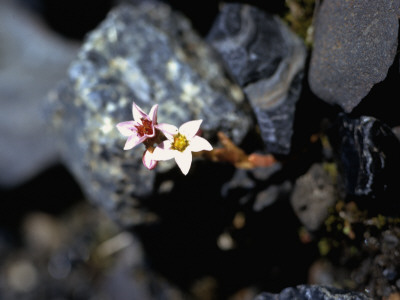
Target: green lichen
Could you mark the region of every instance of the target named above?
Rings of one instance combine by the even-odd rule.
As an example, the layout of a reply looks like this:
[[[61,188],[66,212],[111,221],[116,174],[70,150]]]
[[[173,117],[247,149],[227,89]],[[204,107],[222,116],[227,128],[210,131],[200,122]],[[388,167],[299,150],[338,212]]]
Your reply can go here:
[[[400,221],[400,217],[395,217],[385,216],[381,214],[374,216],[369,216],[367,211],[359,209],[355,202],[347,202],[340,200],[335,206],[330,208],[329,215],[325,221],[325,228],[321,230],[317,243],[320,255],[329,258],[336,263],[343,265],[351,261],[356,265],[371,252],[373,248],[378,246],[367,246],[372,243],[366,243],[367,238],[370,242],[372,236],[377,241],[381,241],[383,232],[390,232],[399,231]],[[380,246],[379,242],[377,245]]]
[[[285,4],[288,9],[286,13],[283,18],[294,32],[298,34],[305,42],[308,47],[312,47],[312,38],[313,26],[312,28],[313,21],[314,9],[316,0],[286,0]]]
[[[323,238],[318,242],[318,246],[319,252],[321,256],[325,256],[330,252],[331,248],[331,244],[329,240],[325,238]]]
[[[325,171],[329,174],[335,184],[337,183],[338,174],[337,165],[336,163],[332,162],[326,162],[322,164]]]

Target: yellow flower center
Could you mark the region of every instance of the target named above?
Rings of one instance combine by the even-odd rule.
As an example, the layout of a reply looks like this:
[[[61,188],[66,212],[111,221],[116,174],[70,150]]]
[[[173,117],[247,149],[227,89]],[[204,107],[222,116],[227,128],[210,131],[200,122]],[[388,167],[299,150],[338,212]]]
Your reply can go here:
[[[172,144],[171,149],[181,151],[179,152],[183,152],[186,149],[189,144],[189,143],[185,136],[179,133],[175,135],[174,136],[174,140]]]

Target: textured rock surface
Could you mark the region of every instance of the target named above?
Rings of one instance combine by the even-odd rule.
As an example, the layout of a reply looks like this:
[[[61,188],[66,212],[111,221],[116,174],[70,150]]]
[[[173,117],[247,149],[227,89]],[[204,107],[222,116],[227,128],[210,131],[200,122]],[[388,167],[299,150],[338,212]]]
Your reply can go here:
[[[298,178],[291,196],[291,203],[296,214],[307,229],[312,231],[317,230],[324,221],[328,215],[328,210],[336,201],[335,193],[335,188],[333,184],[333,180],[324,168],[322,164],[313,164],[306,174],[303,175]]]
[[[78,49],[77,45],[62,39],[52,32],[36,17],[10,1],[1,1],[0,6],[0,28],[7,28],[7,30],[0,30],[0,43],[1,47],[0,54],[0,185],[13,186],[21,183],[57,160],[57,152],[53,139],[48,130],[48,126],[41,113],[41,106],[46,101],[47,93],[58,81],[64,77],[66,68],[75,55]]]
[[[346,191],[349,195],[366,196],[373,198],[379,198],[379,202],[383,205],[384,201],[387,197],[393,197],[394,200],[398,194],[398,188],[399,182],[397,174],[400,167],[400,163],[398,155],[400,152],[400,145],[399,141],[389,127],[373,117],[363,116],[359,118],[351,118],[345,114],[341,114],[338,118],[337,123],[331,131],[330,139],[334,149],[339,159],[339,163],[342,169],[343,175],[343,179]]]
[[[374,84],[383,80],[386,76],[388,69],[392,64],[397,50],[398,24],[398,17],[399,1],[370,0],[366,1],[323,1],[316,17],[314,44],[310,66],[309,77],[309,84],[315,94],[329,103],[340,105],[346,112],[350,112],[368,93]]]
[[[400,242],[400,228],[398,227],[392,226],[387,229],[379,233],[373,232],[368,232],[364,235],[367,237],[363,243],[363,250],[367,253],[369,253],[369,257],[364,256],[364,259],[352,273],[352,277],[358,285],[367,287],[371,292],[375,299],[391,298],[396,299],[395,295],[398,295],[400,287],[400,276],[399,272],[400,262],[398,251]]]
[[[159,104],[158,121],[179,125],[191,119],[203,119],[202,130],[205,137],[212,141],[216,141],[216,133],[219,129],[229,135],[236,143],[240,143],[251,126],[251,115],[240,89],[227,79],[222,68],[208,47],[192,30],[187,20],[164,4],[145,1],[136,5],[122,5],[110,12],[106,20],[90,34],[81,49],[77,58],[70,66],[68,79],[63,81],[51,95],[48,110],[53,118],[53,123],[60,138],[60,149],[63,159],[91,199],[111,213],[115,214],[118,221],[126,225],[139,224],[153,219],[153,215],[137,209],[141,199],[151,196],[157,174],[169,171],[176,165],[173,161],[159,164],[157,168],[151,172],[144,167],[141,159],[144,149],[141,145],[130,151],[122,151],[125,140],[114,127],[116,123],[132,119],[131,110],[132,100],[147,112],[155,102]]]
[[[295,105],[299,97],[306,53],[305,48],[301,40],[282,23],[279,18],[263,12],[252,6],[236,4],[225,4],[222,9],[207,38],[221,56],[231,74],[244,90],[251,104],[256,115],[267,151],[280,154],[286,154],[290,151]]]
[[[342,300],[365,300],[372,299],[361,293],[345,291],[334,288],[329,287],[306,285],[300,285],[294,288],[292,287],[285,289],[278,294],[264,293],[257,296],[254,300],[310,300],[308,299],[317,300],[328,300],[326,299],[335,300],[333,299]]]

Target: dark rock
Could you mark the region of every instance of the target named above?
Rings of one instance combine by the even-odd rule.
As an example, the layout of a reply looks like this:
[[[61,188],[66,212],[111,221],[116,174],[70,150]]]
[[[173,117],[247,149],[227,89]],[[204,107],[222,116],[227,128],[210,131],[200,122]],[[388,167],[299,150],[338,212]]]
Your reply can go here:
[[[399,238],[392,232],[388,230],[382,233],[384,243],[387,248],[393,250],[397,248],[399,243]]]
[[[228,199],[234,194],[237,196],[239,195],[239,202],[244,203],[250,200],[252,192],[256,186],[256,182],[249,175],[247,170],[239,169],[234,171],[235,172],[231,180],[223,185],[221,188],[221,192],[222,196]]]
[[[383,270],[382,274],[387,280],[391,281],[397,278],[397,274],[398,275],[395,269],[393,268],[387,268]]]
[[[306,173],[297,179],[291,196],[291,203],[294,210],[299,219],[308,230],[312,231],[316,230],[321,226],[328,215],[328,208],[334,204],[336,200],[336,193],[332,177],[328,173],[321,164],[314,163]]]
[[[254,211],[258,212],[273,204],[275,201],[288,198],[288,196],[292,190],[292,185],[290,181],[286,181],[281,184],[272,184],[257,193],[253,207]]]
[[[207,38],[208,40],[221,56],[233,78],[238,82],[243,89],[252,106],[258,121],[267,151],[279,154],[288,154],[291,148],[291,139],[293,131],[293,124],[295,105],[299,97],[306,53],[304,43],[277,17],[263,12],[252,6],[236,4],[225,4],[220,13]]]
[[[277,163],[267,168],[261,167],[250,170],[236,169],[231,180],[230,180],[222,186],[221,191],[222,196],[227,199],[234,199],[238,197],[238,201],[242,205],[254,199],[254,210],[260,210],[269,204],[272,204],[277,199],[278,195],[281,195],[280,189],[281,183],[273,184],[269,190],[268,180],[282,168],[281,164]],[[282,185],[282,186],[285,191],[288,187],[287,182]],[[275,196],[267,199],[264,198],[269,196]]]
[[[312,54],[308,81],[313,92],[328,103],[340,105],[346,112],[350,112],[368,93],[374,84],[383,80],[386,76],[389,68],[393,62],[397,48],[399,1],[370,0],[368,1],[324,1],[321,5],[316,18],[315,27],[314,48]]]
[[[339,160],[339,164],[346,192],[348,195],[369,197],[373,199],[379,198],[382,208],[384,207],[385,199],[395,200],[398,190],[399,180],[397,174],[400,167],[399,152],[400,154],[400,142],[388,126],[373,117],[363,116],[356,118],[352,118],[345,114],[340,114],[336,123],[330,132],[330,140],[334,150]]]
[[[392,128],[392,130],[396,137],[400,140],[400,126],[396,126]]]
[[[331,287],[318,286],[308,285],[300,285],[296,287],[290,287],[283,290],[278,294],[274,294],[265,292],[260,294],[253,300],[310,300],[308,299],[317,300],[335,300],[333,299],[342,300],[364,300],[373,299],[366,296],[365,294],[357,292],[346,291]]]
[[[68,79],[63,81],[51,95],[47,111],[52,116],[52,123],[59,138],[61,152],[63,160],[78,180],[85,191],[93,201],[110,213],[121,223],[125,225],[138,224],[154,220],[154,214],[138,209],[141,199],[150,197],[155,190],[155,179],[157,175],[171,170],[177,165],[172,161],[160,163],[155,170],[149,171],[143,165],[141,159],[144,149],[141,145],[130,151],[122,150],[125,140],[115,128],[116,123],[132,119],[131,108],[133,100],[145,111],[149,111],[152,105],[159,103],[158,121],[170,123],[179,126],[184,122],[195,119],[203,119],[202,132],[208,140],[215,141],[217,131],[222,131],[232,138],[235,143],[240,143],[252,125],[250,110],[239,87],[227,79],[221,66],[211,50],[192,30],[187,20],[164,4],[144,1],[133,5],[122,5],[112,10],[104,22],[88,36],[79,53],[78,57],[70,66]]]
[[[20,184],[56,162],[58,158],[53,136],[50,133],[48,124],[42,115],[41,107],[46,100],[48,91],[61,79],[65,76],[65,69],[76,54],[78,45],[58,37],[43,23],[35,16],[18,5],[13,1],[2,1],[0,5],[0,27],[8,30],[0,30],[0,171],[0,185],[9,187]]]

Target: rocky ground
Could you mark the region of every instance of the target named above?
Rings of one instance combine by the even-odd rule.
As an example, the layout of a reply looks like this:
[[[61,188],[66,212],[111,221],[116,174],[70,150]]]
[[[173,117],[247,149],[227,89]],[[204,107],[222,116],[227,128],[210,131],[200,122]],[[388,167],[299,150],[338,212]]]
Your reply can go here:
[[[400,233],[399,170],[400,164],[399,119],[395,107],[399,97],[398,27],[400,12],[400,1],[341,2],[337,1],[290,0],[261,5],[255,1],[218,4],[193,3],[179,4],[175,1],[71,1],[56,6],[48,1],[2,1],[0,7],[0,42],[0,90],[0,299],[242,299],[400,299]],[[116,123],[131,119],[131,107],[133,100],[146,111],[158,103],[158,121],[178,125],[191,119],[203,119],[201,133],[215,148],[209,155],[195,158],[187,176],[182,175],[174,162],[161,162],[151,171],[143,166],[141,145],[129,151],[123,151],[124,139],[115,128]],[[206,5],[206,14],[197,13]]]

